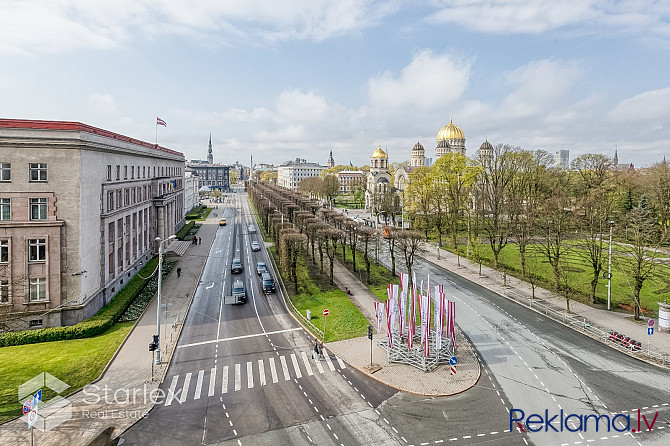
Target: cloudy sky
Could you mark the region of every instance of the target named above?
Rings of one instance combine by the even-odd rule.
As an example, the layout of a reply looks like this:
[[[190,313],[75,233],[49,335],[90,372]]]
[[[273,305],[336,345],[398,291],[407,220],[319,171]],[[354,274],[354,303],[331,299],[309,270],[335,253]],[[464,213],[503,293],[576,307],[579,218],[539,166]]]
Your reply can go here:
[[[0,117],[79,121],[153,143],[157,115],[169,125],[158,129],[159,144],[184,152],[188,159],[205,157],[210,131],[212,135],[215,162],[247,162],[251,153],[255,162],[277,163],[298,157],[325,164],[330,149],[337,163],[367,164],[377,144],[388,149],[392,162],[409,159],[411,147],[419,139],[430,157],[434,155],[436,133],[452,119],[466,134],[468,154],[472,156],[485,138],[494,143],[506,143],[530,149],[569,149],[572,158],[587,151],[612,155],[617,145],[620,161],[648,165],[670,154],[670,2],[663,0],[383,0],[160,0],[2,0],[0,8]]]

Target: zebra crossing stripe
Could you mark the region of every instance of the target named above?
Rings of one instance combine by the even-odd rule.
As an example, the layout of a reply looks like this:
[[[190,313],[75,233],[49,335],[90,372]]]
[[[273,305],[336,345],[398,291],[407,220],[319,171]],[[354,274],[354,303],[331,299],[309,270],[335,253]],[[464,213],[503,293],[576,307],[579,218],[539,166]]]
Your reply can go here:
[[[259,383],[262,387],[266,385],[265,372],[262,358],[258,360],[259,374]]]
[[[222,372],[222,394],[223,394],[227,393],[228,389],[228,372],[229,366],[224,366]]]
[[[319,372],[319,373],[323,374],[324,372],[323,365],[322,367],[321,363],[319,359],[317,359],[316,365]]]
[[[271,375],[272,377],[272,381],[273,383],[277,383],[278,381],[277,372],[276,372],[274,359],[275,358],[271,357],[269,359]]]
[[[184,385],[182,389],[182,394],[181,394],[179,402],[183,404],[186,400],[192,374],[191,372],[190,372],[185,375],[185,380]]]
[[[254,384],[253,376],[252,363],[253,362],[249,361],[247,363],[247,372],[248,388],[253,388]]]
[[[235,380],[234,387],[235,391],[239,391],[241,388],[241,366],[239,363],[235,364]]]
[[[210,375],[209,388],[208,393],[208,397],[210,397],[214,395],[216,376],[216,370],[217,370],[216,366],[211,369]]]
[[[335,356],[336,359],[341,369],[345,369],[346,367],[345,363],[337,356]]]
[[[280,356],[280,361],[282,366],[282,370],[286,381],[290,380],[290,377],[288,368],[285,357],[284,356]]]
[[[168,392],[166,399],[165,406],[169,406],[171,405],[175,395],[175,391],[179,376],[180,375],[174,375],[172,379]]]
[[[198,374],[198,376],[195,391],[194,400],[196,400],[200,398],[202,388],[202,384],[204,375],[204,370],[200,370]]]
[[[305,367],[309,376],[313,376],[313,372],[310,364],[306,354],[303,350],[301,353],[301,354]]]
[[[328,353],[326,351],[326,353],[324,356],[327,364],[330,370],[331,371],[335,371],[335,368],[332,362]]]
[[[296,378],[301,378],[302,376],[302,374],[299,367],[297,359],[295,354],[291,354],[291,358],[294,368],[296,374]]]

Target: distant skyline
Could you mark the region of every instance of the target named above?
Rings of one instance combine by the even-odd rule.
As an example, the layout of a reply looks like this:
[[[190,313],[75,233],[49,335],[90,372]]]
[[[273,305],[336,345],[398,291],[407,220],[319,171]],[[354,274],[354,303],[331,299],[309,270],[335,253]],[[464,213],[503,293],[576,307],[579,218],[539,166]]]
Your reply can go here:
[[[390,163],[409,159],[412,146],[419,140],[433,159],[437,132],[452,119],[465,133],[468,156],[474,156],[483,139],[529,149],[569,150],[571,160],[582,153],[600,153],[612,156],[617,145],[620,164],[649,165],[670,154],[670,77],[670,2],[639,0],[626,2],[595,0],[464,0],[390,1],[356,0],[325,1],[201,0],[197,2],[130,0],[110,2],[94,0],[11,0],[0,3],[0,118],[78,121],[154,143],[156,116],[165,120],[168,126],[158,128],[158,144],[183,152],[187,159],[206,159],[210,132],[215,162],[248,164],[251,153],[255,162],[279,163],[299,157],[325,165],[330,149],[337,164],[368,165],[370,155],[378,145],[390,151]]]

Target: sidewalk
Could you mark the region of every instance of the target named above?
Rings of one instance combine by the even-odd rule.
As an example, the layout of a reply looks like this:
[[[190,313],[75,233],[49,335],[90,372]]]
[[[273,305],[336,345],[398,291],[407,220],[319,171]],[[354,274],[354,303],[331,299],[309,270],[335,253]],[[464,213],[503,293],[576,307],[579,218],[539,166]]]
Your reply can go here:
[[[66,399],[71,403],[72,418],[50,431],[34,430],[35,444],[44,445],[86,445],[105,429],[111,426],[115,428],[112,438],[129,427],[153,407],[151,391],[157,389],[165,374],[173,351],[218,227],[218,218],[210,216],[202,225],[198,233],[202,240],[201,245],[190,245],[183,257],[169,257],[179,262],[162,284],[162,304],[167,303],[161,313],[161,348],[162,364],[154,367],[154,379],[152,380],[153,355],[147,349],[156,331],[157,298],[154,298],[119,348],[98,380],[85,388],[86,392],[79,391]],[[30,435],[25,421],[19,419],[3,424],[0,433],[0,445],[30,444]],[[177,278],[176,267],[182,268],[181,278]],[[61,380],[67,382],[67,377],[59,376]]]
[[[371,375],[365,367],[370,365],[370,340],[366,337],[356,338],[328,343],[327,348],[356,369],[385,384],[402,391],[418,394],[436,396],[461,393],[475,385],[481,372],[479,363],[469,343],[457,327],[457,354],[458,362],[456,375],[450,375],[450,365],[442,365],[427,373],[412,366],[388,362],[386,350],[376,342],[387,339],[386,335],[377,334],[373,340],[373,362],[382,368]],[[341,289],[348,288],[352,294],[351,299],[372,326],[376,328],[376,320],[374,312],[374,303],[378,299],[363,283],[338,261],[334,266],[334,281]]]

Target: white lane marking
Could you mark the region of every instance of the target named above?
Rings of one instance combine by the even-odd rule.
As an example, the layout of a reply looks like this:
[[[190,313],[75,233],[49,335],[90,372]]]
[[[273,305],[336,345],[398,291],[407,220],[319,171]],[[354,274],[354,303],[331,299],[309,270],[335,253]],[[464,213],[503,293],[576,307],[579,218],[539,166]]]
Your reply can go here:
[[[247,372],[248,384],[248,388],[253,388],[254,384],[253,376],[252,363],[253,362],[249,361],[247,363]]]
[[[341,369],[345,369],[346,367],[345,363],[337,356],[335,356],[336,359]]]
[[[182,393],[180,397],[180,403],[184,403],[186,399],[188,391],[190,385],[190,381],[192,374],[190,372],[185,375],[185,380],[184,385],[182,389]]]
[[[224,366],[222,372],[222,393],[227,393],[228,387],[228,366]]]
[[[213,288],[214,284],[213,282],[211,285],[206,287],[207,290]]]
[[[274,359],[275,358],[271,357],[269,359],[271,375],[272,377],[272,381],[273,383],[277,383],[278,381],[277,372],[276,372]]]
[[[297,359],[295,354],[291,354],[291,358],[297,378],[301,378],[302,376],[301,370],[300,370]]]
[[[324,372],[324,370],[321,364],[320,360],[317,360],[316,365],[319,372],[319,373],[323,374]]]
[[[301,328],[294,328],[290,329],[280,330],[269,332],[265,332],[256,334],[244,335],[226,338],[217,339],[208,341],[204,341],[195,343],[180,345],[176,348],[183,348],[203,345],[220,342],[236,340],[269,335],[273,334],[277,334],[294,331],[301,330]]]
[[[214,394],[215,385],[216,377],[216,372],[217,368],[216,366],[212,368],[211,368],[209,385],[208,396],[209,397],[213,396]]]
[[[280,356],[280,361],[282,366],[282,370],[286,381],[290,380],[290,376],[286,360],[284,356]]]
[[[335,371],[335,369],[334,365],[333,365],[329,355],[326,351],[325,358],[326,362],[330,370],[331,371]]]
[[[235,391],[239,391],[241,388],[241,367],[239,363],[238,363],[236,364],[235,365],[235,378],[234,387]]]
[[[172,379],[170,386],[168,390],[168,394],[166,398],[165,406],[169,406],[171,405],[175,395],[175,389],[178,381],[179,375],[175,375]]]
[[[204,378],[204,370],[200,370],[198,373],[198,376],[196,384],[194,399],[195,400],[199,399],[201,394],[203,378]]]
[[[313,371],[310,364],[306,354],[303,350],[301,353],[301,354],[306,370],[309,376],[313,376]]]
[[[262,358],[258,360],[259,376],[259,383],[261,386],[265,386],[266,384],[265,372]]]

